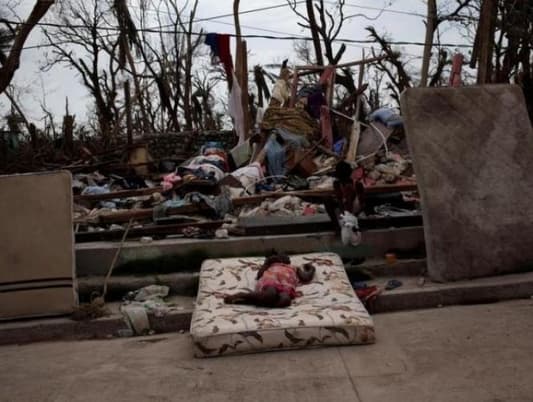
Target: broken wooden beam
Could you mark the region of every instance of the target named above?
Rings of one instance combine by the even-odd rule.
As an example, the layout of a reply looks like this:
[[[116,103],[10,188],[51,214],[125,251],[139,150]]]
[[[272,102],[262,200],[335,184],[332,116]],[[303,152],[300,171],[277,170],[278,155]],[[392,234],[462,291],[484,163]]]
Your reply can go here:
[[[84,201],[89,202],[93,202],[106,200],[113,199],[120,199],[132,197],[144,196],[153,194],[159,192],[163,192],[164,188],[161,186],[150,188],[145,188],[129,190],[124,190],[118,191],[102,194],[92,194],[74,195],[74,202],[80,202]]]
[[[313,202],[319,202],[335,196],[334,189],[328,189],[324,190],[310,190],[286,192],[269,192],[257,195],[232,199],[233,207],[257,204],[269,198],[280,198],[286,196],[295,196]],[[153,208],[137,209],[113,212],[100,215],[99,220],[102,224],[120,223],[127,222],[131,219],[136,220],[145,220],[152,219],[153,215]],[[416,183],[410,184],[394,184],[365,187],[365,193],[381,193],[392,192],[413,191],[417,190]],[[199,204],[191,204],[167,209],[167,216],[180,215],[196,214],[209,211],[212,209],[204,203]],[[85,221],[82,219],[75,220],[75,223],[81,223]]]
[[[209,221],[185,223],[165,225],[150,225],[139,228],[131,228],[127,235],[127,239],[151,236],[161,236],[178,235],[182,234],[184,229],[191,227],[200,228],[210,230],[217,229],[225,223],[229,223],[228,221],[220,220],[215,221]],[[104,230],[106,231],[84,232],[79,232],[75,234],[76,243],[99,241],[108,241],[121,239],[124,234],[124,230]]]
[[[299,75],[297,76],[302,76],[312,74],[318,71],[320,71],[332,66],[308,65],[304,65],[302,66],[295,66],[295,72]],[[338,68],[345,68],[354,66],[367,64],[379,61],[387,58],[388,56],[384,55],[382,56],[374,57],[346,63],[334,65],[333,67]]]

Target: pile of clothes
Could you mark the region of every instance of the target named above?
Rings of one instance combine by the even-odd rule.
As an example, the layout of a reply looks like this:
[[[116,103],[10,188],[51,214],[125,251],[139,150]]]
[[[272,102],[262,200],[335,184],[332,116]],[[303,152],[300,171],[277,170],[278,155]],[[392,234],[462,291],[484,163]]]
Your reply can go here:
[[[271,200],[269,199],[262,202],[259,206],[253,207],[244,207],[239,214],[239,217],[260,216],[307,216],[325,212],[324,206],[303,201],[303,200],[295,196],[285,196],[275,200]]]

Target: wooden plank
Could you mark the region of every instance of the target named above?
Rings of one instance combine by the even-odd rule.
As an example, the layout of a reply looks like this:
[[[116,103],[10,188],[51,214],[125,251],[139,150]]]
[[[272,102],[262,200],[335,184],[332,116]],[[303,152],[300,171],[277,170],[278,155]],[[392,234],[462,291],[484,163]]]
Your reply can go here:
[[[382,56],[374,57],[351,62],[340,64],[333,66],[336,68],[341,68],[352,67],[358,65],[362,65],[371,63],[379,61],[384,59],[388,56],[384,55]],[[296,68],[297,71],[302,71],[302,73],[298,73],[300,76],[309,74],[314,72],[323,70],[330,66],[306,65],[298,66]],[[309,71],[303,71],[307,69]]]
[[[265,193],[248,197],[237,198],[232,200],[234,207],[257,204],[269,198],[280,198],[289,195],[296,196],[311,202],[322,202],[326,199],[335,197],[334,189],[327,189],[325,190],[311,190],[287,192],[273,192]],[[114,212],[101,215],[99,219],[101,223],[107,224],[112,223],[120,223],[127,222],[131,219],[138,220],[144,220],[151,219],[153,215],[153,209],[150,208],[146,209],[138,209]],[[366,187],[365,193],[379,193],[409,191],[416,191],[418,187],[414,184],[385,185]],[[191,204],[174,208],[170,208],[166,211],[168,216],[193,214],[205,212],[211,210],[206,204]],[[74,222],[76,223],[85,222],[82,218]]]
[[[242,235],[251,236],[269,235],[278,234],[293,234],[328,231],[334,230],[334,226],[330,218],[327,214],[318,214],[307,216],[270,216],[248,217],[239,218],[238,227],[241,231]],[[410,227],[423,226],[422,214],[409,215],[394,217],[360,218],[359,225],[362,232],[368,230],[390,228]]]
[[[133,228],[129,230],[127,237],[128,239],[146,236],[160,236],[177,235],[181,234],[185,228],[192,227],[196,227],[206,229],[216,229],[229,221],[217,220],[219,221],[213,221],[195,222],[166,225],[151,225],[140,228]],[[92,232],[79,232],[75,234],[76,243],[90,242],[95,241],[107,241],[121,239],[124,233],[124,230],[106,230],[108,231]]]
[[[361,105],[362,93],[357,96],[356,106],[350,139],[349,147],[347,155],[346,160],[350,162],[354,162],[356,158],[358,145],[360,137],[361,131],[361,125],[359,121],[360,109]],[[358,87],[359,91],[362,87],[364,74],[364,63],[360,67],[358,79]],[[362,54],[364,60],[364,49]]]
[[[368,194],[385,193],[400,192],[404,192],[417,191],[418,189],[417,185],[414,181],[413,183],[389,184],[379,185],[364,187],[364,191]]]
[[[243,234],[249,236],[256,235],[289,234],[294,234],[312,232],[330,231],[334,229],[333,223],[327,214],[318,214],[307,216],[267,216],[247,217],[239,218],[238,227],[243,230]]]
[[[357,149],[357,145],[359,141],[360,137],[361,125],[359,121],[354,121],[352,125],[351,131],[350,140],[348,151],[346,156],[346,160],[350,162],[354,162],[356,158]]]
[[[96,194],[74,195],[74,202],[80,202],[82,201],[93,202],[112,199],[121,199],[125,198],[132,197],[144,196],[153,194],[157,192],[163,192],[164,190],[162,186],[159,186],[151,188],[145,188],[130,190],[125,190],[107,193],[105,194]]]

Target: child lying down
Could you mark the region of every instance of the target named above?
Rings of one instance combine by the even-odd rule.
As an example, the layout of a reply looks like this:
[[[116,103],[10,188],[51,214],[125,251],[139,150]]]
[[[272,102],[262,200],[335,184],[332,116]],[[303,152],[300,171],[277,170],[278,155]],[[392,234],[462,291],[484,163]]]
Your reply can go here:
[[[293,267],[289,257],[285,255],[273,255],[266,258],[264,263],[257,275],[257,283],[254,291],[250,292],[243,292],[232,295],[227,295],[223,298],[226,304],[241,304],[254,305],[260,307],[289,307],[294,298],[301,296],[301,292],[296,291],[297,285],[309,283],[313,279],[315,272],[315,267],[309,263],[297,268]]]

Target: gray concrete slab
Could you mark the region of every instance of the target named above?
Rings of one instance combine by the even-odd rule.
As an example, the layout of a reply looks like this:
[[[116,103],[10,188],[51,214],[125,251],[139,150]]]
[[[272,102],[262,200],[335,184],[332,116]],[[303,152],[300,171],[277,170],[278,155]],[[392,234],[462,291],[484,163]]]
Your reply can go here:
[[[372,314],[456,305],[490,303],[507,300],[533,298],[533,273],[525,273],[447,283],[436,283],[427,281],[422,288],[418,284],[418,276],[386,276],[367,281],[368,285],[376,285],[383,288],[388,280],[392,278],[402,280],[403,286],[391,291],[385,291],[370,305]],[[104,339],[116,337],[121,330],[128,329],[118,310],[120,302],[108,304],[111,316],[91,321],[77,322],[67,318],[58,318],[5,322],[0,323],[0,345],[18,343],[40,342],[54,340],[79,339]],[[149,315],[151,327],[157,334],[189,330],[194,298],[174,295],[167,300],[177,308],[164,316]]]
[[[378,339],[375,345],[270,353],[195,360],[188,335],[175,335],[102,341],[62,342],[0,347],[0,382],[1,386],[0,401],[137,401],[153,400],[164,401],[334,401],[338,402],[409,401],[413,402],[488,401],[531,401],[533,362],[529,356],[533,346],[533,300],[479,306],[457,307],[434,310],[386,314],[375,317]]]
[[[406,227],[404,228],[370,230],[363,233],[363,242],[359,247],[343,246],[338,235],[332,232],[323,232],[289,235],[253,236],[203,240],[197,239],[169,239],[154,241],[147,244],[136,241],[125,241],[114,272],[119,273],[129,265],[135,264],[137,273],[140,269],[145,272],[160,273],[151,261],[163,260],[165,264],[173,264],[170,268],[165,266],[165,272],[198,271],[203,259],[243,256],[264,255],[273,249],[289,254],[297,254],[322,251],[334,252],[344,257],[352,258],[374,256],[382,257],[389,249],[411,250],[423,247],[424,241],[423,227]],[[106,275],[120,242],[93,242],[76,244],[76,270],[78,276]],[[143,268],[144,263],[148,268]]]
[[[402,111],[405,117],[406,131],[421,196],[428,261],[428,272],[435,281],[456,280],[514,272],[533,266],[533,205],[530,201],[533,196],[533,183],[530,178],[533,167],[533,132],[527,112],[522,91],[517,85],[488,85],[479,87],[447,88],[409,88],[401,95]]]

